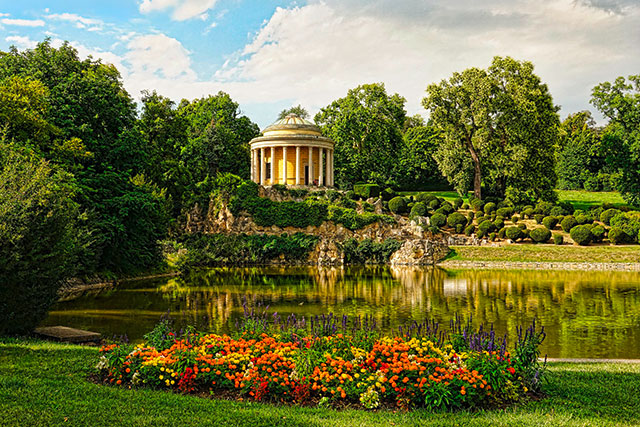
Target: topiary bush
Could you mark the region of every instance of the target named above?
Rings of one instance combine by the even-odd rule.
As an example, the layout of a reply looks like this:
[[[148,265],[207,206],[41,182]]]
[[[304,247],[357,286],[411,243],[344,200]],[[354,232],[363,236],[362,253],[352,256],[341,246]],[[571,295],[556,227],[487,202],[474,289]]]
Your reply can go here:
[[[501,217],[497,217],[493,222],[496,230],[498,230],[504,227],[504,221]]]
[[[440,203],[438,199],[436,198],[433,199],[428,202],[429,209],[430,208],[434,210],[438,209],[440,207]]]
[[[524,231],[528,229],[527,228],[526,224],[522,223],[521,223],[517,225],[517,227]]]
[[[605,236],[606,231],[604,227],[601,225],[596,225],[591,228],[592,238],[594,243],[598,243],[602,242]]]
[[[444,214],[440,213],[435,213],[431,216],[430,221],[430,225],[431,225],[435,227],[442,227],[446,224],[447,218]]]
[[[583,214],[580,214],[575,216],[576,222],[580,225],[588,224],[592,223],[592,221],[587,215]]]
[[[527,218],[531,218],[534,214],[534,210],[532,207],[528,207],[528,208],[523,209],[522,214],[523,212],[523,216],[524,216]]]
[[[491,241],[495,241],[497,236],[495,232],[493,232],[488,235],[488,239]]]
[[[420,192],[422,193],[418,193],[415,197],[416,202],[422,202],[428,205],[428,204],[434,200],[438,200],[436,196],[430,193],[424,192]]]
[[[571,228],[570,235],[572,239],[575,243],[579,245],[584,246],[588,245],[592,241],[593,237],[591,231],[591,227],[588,225],[577,225]]]
[[[407,204],[406,200],[402,197],[396,196],[398,197],[395,197],[389,201],[389,210],[394,213],[399,215],[407,212]]]
[[[547,229],[552,230],[555,228],[558,223],[558,219],[554,216],[547,216],[543,218],[542,223]]]
[[[418,216],[423,217],[427,215],[427,206],[422,202],[416,202],[411,209],[410,216],[410,217],[414,217]]]
[[[477,229],[477,233],[476,233],[478,238],[482,238],[484,237],[495,230],[495,226],[494,223],[489,220],[484,220],[478,225]]]
[[[443,201],[439,209],[440,210],[447,215],[448,215],[456,211],[456,210],[452,204],[446,201]]]
[[[456,212],[452,212],[447,218],[447,224],[449,227],[456,228],[460,224],[463,228],[467,223],[467,219],[463,214]]]
[[[610,221],[613,217],[622,212],[618,209],[614,209],[613,208],[605,210],[601,213],[599,220],[602,222],[606,225],[610,225]]]
[[[464,230],[464,234],[468,236],[471,236],[475,231],[475,226],[471,224],[472,225],[468,225]]]
[[[507,227],[505,230],[505,237],[515,242],[516,241],[524,238],[525,236],[523,230],[518,227],[513,226],[515,227]]]
[[[640,231],[640,212],[636,211],[630,211],[628,212],[623,212],[619,213],[613,217],[610,221],[611,227],[616,227],[622,229],[629,238],[630,239],[629,243],[635,242]]]
[[[519,220],[520,219],[518,215],[514,215],[511,217],[511,221],[513,224],[517,224]]]
[[[513,207],[503,207],[496,210],[496,216],[500,216],[504,218],[508,218],[512,216],[514,212],[514,211]]]
[[[462,233],[464,229],[464,225],[462,224],[458,224],[455,226],[455,230],[457,234],[461,234]]]
[[[380,195],[380,187],[376,184],[356,184],[353,188],[354,193],[362,198],[366,200],[367,199],[377,197]]]
[[[557,233],[554,233],[553,236],[553,240],[555,245],[561,245],[564,243],[564,239],[562,235]]]
[[[498,231],[498,235],[497,233],[498,238],[503,239],[505,238],[506,230],[507,229],[503,227]]]
[[[460,209],[464,202],[463,203],[463,199],[458,197],[459,198],[454,199],[453,203],[453,207],[457,210]]]
[[[482,211],[484,206],[484,202],[480,199],[474,197],[470,199],[470,205],[474,211]]]
[[[567,215],[560,223],[562,230],[566,232],[570,232],[572,228],[573,228],[578,225],[578,224],[575,218],[571,215]]]
[[[612,227],[608,233],[608,238],[610,242],[615,245],[623,244],[628,243],[631,239],[621,228],[617,227]]]
[[[530,231],[529,235],[533,242],[538,243],[546,243],[551,237],[551,231],[546,227],[536,227]]]
[[[535,213],[534,218],[537,224],[542,224],[543,218],[544,220],[544,215],[542,214],[536,214]]]
[[[473,222],[475,216],[473,212],[469,212],[467,215],[467,219],[469,224]]]
[[[388,187],[382,191],[380,195],[383,201],[389,201],[396,197],[398,195],[397,194],[392,188]]]
[[[485,204],[483,209],[485,214],[489,215],[490,214],[496,211],[496,204],[493,202],[489,202]]]

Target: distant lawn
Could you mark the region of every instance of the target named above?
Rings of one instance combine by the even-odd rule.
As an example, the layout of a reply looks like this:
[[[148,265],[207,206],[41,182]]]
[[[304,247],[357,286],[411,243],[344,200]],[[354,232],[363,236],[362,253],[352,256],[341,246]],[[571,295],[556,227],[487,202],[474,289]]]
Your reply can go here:
[[[375,412],[351,410],[347,411],[208,399],[146,389],[135,390],[97,385],[87,380],[99,355],[96,348],[42,342],[0,339],[0,406],[2,426],[40,426],[77,425],[116,426],[123,425],[150,426],[179,425],[184,426],[207,425],[232,427],[241,426],[423,426],[541,426],[628,426],[640,424],[640,364],[610,363],[585,363],[581,364],[551,363],[544,389],[548,396],[542,400],[526,402],[520,406],[477,412],[433,413],[422,410],[406,412]]]
[[[452,246],[453,252],[446,260],[475,261],[501,261],[524,262],[640,262],[640,246],[588,246],[584,247],[568,245],[557,246],[549,244],[512,244],[497,247],[481,246]]]

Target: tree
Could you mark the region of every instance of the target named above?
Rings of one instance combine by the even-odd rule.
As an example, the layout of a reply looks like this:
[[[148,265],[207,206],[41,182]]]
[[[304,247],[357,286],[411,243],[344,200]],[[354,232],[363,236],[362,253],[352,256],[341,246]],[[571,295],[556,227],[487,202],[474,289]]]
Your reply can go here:
[[[307,110],[303,107],[300,105],[296,106],[294,106],[287,109],[282,110],[279,114],[277,120],[281,120],[283,119],[290,114],[294,114],[303,119],[305,119],[309,118],[309,114]]]
[[[618,77],[613,83],[605,82],[593,87],[591,103],[607,117],[610,121],[603,134],[602,142],[607,164],[619,171],[618,189],[627,202],[633,204],[640,204],[640,75],[633,75],[628,77],[628,81],[623,77]]]
[[[334,101],[315,116],[315,122],[321,127],[323,134],[335,141],[335,182],[339,187],[346,188],[359,181],[383,184],[390,178],[397,166],[398,158],[403,145],[402,132],[406,117],[404,106],[406,100],[398,94],[388,95],[383,83],[361,85],[348,91],[347,96]]]
[[[599,132],[589,111],[583,111],[568,116],[561,126],[561,133],[556,170],[559,179],[558,184],[559,189],[582,189],[586,186],[595,185],[599,179],[598,174],[603,170],[604,160],[600,155],[600,137]]]
[[[408,127],[403,136],[403,145],[398,159],[397,166],[394,176],[400,187],[406,189],[426,189],[430,184],[439,183],[443,183],[444,179],[438,169],[438,165],[434,157],[436,151],[441,140],[440,133],[431,126],[424,125],[424,121],[416,121],[416,126]]]
[[[487,70],[471,68],[455,74],[448,80],[428,86],[423,105],[429,111],[433,124],[443,135],[444,139],[435,156],[441,171],[460,193],[466,192],[468,182],[472,177],[474,197],[482,198],[482,186],[491,194],[502,197],[509,196],[515,202],[553,197],[552,190],[556,183],[554,149],[557,143],[559,119],[547,87],[533,72],[533,65],[529,62],[520,62],[510,58],[495,57]]]
[[[50,306],[54,302],[63,279],[71,276],[75,271],[76,242],[74,225],[77,217],[77,206],[72,200],[74,188],[71,175],[54,167],[29,149],[0,140],[0,335],[29,333],[45,317]]]

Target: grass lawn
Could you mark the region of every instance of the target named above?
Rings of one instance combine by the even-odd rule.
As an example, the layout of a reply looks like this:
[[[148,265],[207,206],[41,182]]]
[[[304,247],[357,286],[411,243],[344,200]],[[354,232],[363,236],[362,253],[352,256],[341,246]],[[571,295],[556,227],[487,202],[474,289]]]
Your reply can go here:
[[[578,246],[568,245],[556,246],[552,244],[512,244],[494,247],[486,246],[452,246],[452,252],[446,260],[481,261],[502,261],[525,262],[587,262],[592,263],[603,262],[607,263],[618,262],[640,262],[640,249],[637,245],[629,246]]]
[[[12,426],[35,425],[187,425],[260,426],[377,426],[450,425],[481,426],[512,425],[535,426],[583,426],[588,425],[609,426],[640,425],[640,364],[609,363],[583,364],[551,363],[545,388],[548,396],[542,400],[529,402],[516,407],[480,412],[430,413],[422,410],[403,413],[354,411],[339,411],[198,398],[154,390],[131,390],[94,384],[86,380],[97,360],[97,348],[33,341],[5,339],[0,340],[0,406],[2,425]]]

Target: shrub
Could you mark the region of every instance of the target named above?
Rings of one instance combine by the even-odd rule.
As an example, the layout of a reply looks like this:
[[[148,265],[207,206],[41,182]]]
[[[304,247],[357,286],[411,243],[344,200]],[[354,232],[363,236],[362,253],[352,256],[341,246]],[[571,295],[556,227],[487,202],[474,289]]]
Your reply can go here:
[[[435,227],[442,227],[446,224],[447,218],[444,214],[440,213],[434,213],[431,217],[430,221],[430,225],[434,226]]]
[[[426,216],[427,212],[427,206],[422,202],[416,202],[411,209],[410,216],[410,217],[414,217],[418,216],[422,217]]]
[[[551,231],[546,227],[537,227],[531,230],[529,235],[532,240],[536,243],[546,243],[551,237]]]
[[[484,217],[484,213],[482,211],[479,211],[475,212],[475,217],[476,219],[480,219]]]
[[[546,216],[550,214],[550,210],[554,207],[553,203],[549,202],[542,201],[537,204],[534,209],[534,213],[537,214],[541,214],[544,216]]]
[[[476,233],[478,238],[482,238],[486,236],[489,233],[495,230],[495,226],[494,223],[489,220],[485,220],[480,223],[477,228],[477,233]]]
[[[463,204],[463,199],[458,197],[459,198],[454,199],[453,203],[453,207],[457,210],[460,209]]]
[[[582,214],[575,216],[576,222],[580,225],[589,224],[593,221],[587,216],[588,215]]]
[[[613,217],[610,221],[611,227],[617,227],[623,230],[628,237],[630,238],[630,242],[634,242],[640,232],[640,212],[636,211],[631,211],[629,212],[623,212],[619,213]]]
[[[608,233],[608,238],[610,242],[615,245],[628,243],[631,239],[621,228],[617,227],[612,227]]]
[[[428,202],[428,204],[429,208],[434,209],[434,210],[439,208],[440,207],[440,203],[438,199],[437,201],[437,198],[434,198],[434,199]]]
[[[543,218],[542,223],[547,229],[552,230],[555,228],[558,223],[558,219],[556,217],[552,216],[548,216]]]
[[[480,211],[482,210],[484,206],[484,202],[480,199],[475,198],[471,198],[470,200],[470,204],[473,210],[476,211]]]
[[[455,230],[457,234],[461,234],[462,233],[464,229],[464,225],[462,224],[458,224],[455,226]]]
[[[470,208],[469,204],[467,203],[463,203],[462,208],[462,209],[466,210]]]
[[[517,224],[519,220],[519,216],[518,215],[514,215],[511,217],[511,221],[513,224]]]
[[[521,223],[517,225],[517,227],[524,231],[528,229],[527,228],[526,224],[522,223]]]
[[[406,200],[402,197],[395,197],[389,201],[389,210],[394,213],[397,214],[402,214],[406,212],[407,210],[407,204]]]
[[[592,241],[593,237],[591,231],[591,227],[587,225],[577,225],[571,228],[570,235],[576,244],[583,246],[588,245]]]
[[[375,206],[372,204],[368,202],[363,202],[362,205],[364,211],[367,212],[375,212]],[[426,210],[426,207],[425,208]]]
[[[358,263],[364,264],[371,263],[375,263],[379,264],[388,262],[393,253],[401,247],[402,243],[394,239],[389,238],[380,243],[368,238],[358,241],[355,237],[345,241],[343,246],[345,261],[347,264]]]
[[[473,222],[474,218],[474,214],[473,212],[469,212],[467,215],[467,219],[469,224],[471,224]]]
[[[522,214],[528,218],[531,218],[534,214],[534,209],[531,207],[527,208],[525,208],[522,213],[524,213]]]
[[[362,198],[366,200],[367,199],[377,197],[380,195],[380,187],[376,184],[356,184],[353,188],[354,193]]]
[[[499,217],[494,221],[493,221],[495,228],[496,229],[498,230],[504,227],[504,220],[500,217]]]
[[[464,230],[464,234],[468,236],[471,236],[475,231],[475,226],[471,224],[472,225],[468,225]]]
[[[345,198],[346,198],[350,200],[357,200],[358,198],[358,197],[353,190],[350,190],[345,193]]]
[[[463,214],[456,212],[452,212],[447,218],[447,225],[451,227],[455,228],[459,225],[463,226],[463,227],[467,224],[467,220],[465,216]]]
[[[388,187],[381,192],[381,197],[383,200],[384,201],[389,201],[396,197],[397,195],[395,191],[392,188]]]
[[[498,231],[498,235],[497,233],[498,238],[503,239],[505,238],[506,230],[507,229],[503,227]]]
[[[496,211],[496,204],[492,202],[489,202],[484,205],[484,213],[488,215]]]
[[[417,202],[422,202],[426,204],[428,204],[434,200],[438,200],[436,196],[430,193],[425,192],[421,192],[416,195],[415,198]]]
[[[544,215],[542,214],[536,214],[535,213],[534,218],[537,224],[542,224],[543,218],[544,220]]]
[[[441,207],[438,209],[440,210],[447,215],[448,215],[456,211],[452,204],[446,201],[444,201],[441,203]]]
[[[570,232],[572,228],[573,228],[578,224],[575,218],[571,215],[567,215],[561,222],[561,226],[562,230],[566,232]]]
[[[329,201],[332,202],[333,202],[340,197],[340,193],[337,191],[332,189],[328,189],[326,192],[326,196]],[[298,189],[291,189],[290,192],[292,191],[296,191],[296,193]],[[303,194],[302,197],[303,197],[307,194]]]
[[[523,230],[518,227],[507,227],[505,230],[505,237],[515,242],[516,241],[520,239],[523,239],[525,235],[524,234]]]
[[[496,237],[496,234],[497,233],[493,232],[489,234],[488,239],[491,241],[495,241]]]
[[[610,225],[610,220],[615,216],[621,212],[620,210],[611,208],[611,209],[604,210],[600,216],[600,221],[602,222],[606,225]]]
[[[605,236],[605,228],[601,225],[596,225],[591,228],[591,230],[593,242],[598,243],[602,242]]]
[[[504,218],[508,218],[512,216],[514,212],[514,211],[513,207],[501,207],[503,208],[499,208],[496,212],[496,215]]]
[[[562,235],[557,233],[554,233],[553,236],[553,240],[555,245],[562,245],[564,241],[564,239]]]

